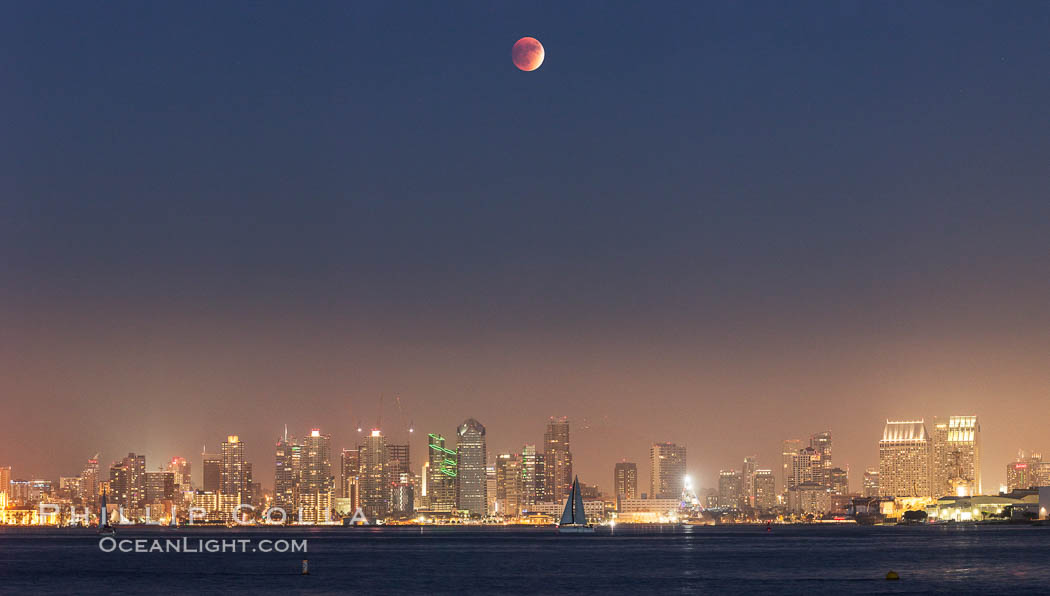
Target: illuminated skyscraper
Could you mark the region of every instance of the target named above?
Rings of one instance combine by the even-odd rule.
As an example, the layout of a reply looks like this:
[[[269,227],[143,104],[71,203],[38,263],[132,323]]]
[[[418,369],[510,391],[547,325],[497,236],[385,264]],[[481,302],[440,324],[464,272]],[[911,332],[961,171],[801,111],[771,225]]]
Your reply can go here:
[[[251,484],[245,458],[244,445],[237,435],[229,435],[226,442],[221,443],[222,464],[220,471],[220,492],[225,496],[235,498],[237,504],[250,502]]]
[[[156,517],[158,513],[164,511],[156,506],[167,503],[170,504],[175,498],[175,490],[174,473],[166,471],[157,471],[153,472],[146,472],[146,503],[151,505],[151,517]]]
[[[283,509],[287,517],[297,515],[298,509],[298,501],[299,463],[301,459],[301,446],[296,443],[295,437],[289,437],[286,426],[284,433],[278,440],[275,447],[275,474],[273,500],[274,506]]]
[[[524,475],[522,471],[522,462],[519,456],[509,453],[497,454],[495,467],[496,475],[496,504],[497,510],[502,516],[511,517],[519,515],[522,509],[521,503],[523,492],[523,483]]]
[[[355,509],[359,506],[358,483],[360,459],[360,453],[359,449],[349,449],[343,448],[341,455],[341,477],[340,494],[341,498],[351,499],[351,503]]]
[[[78,492],[82,504],[90,507],[95,508],[98,501],[99,495],[98,484],[100,480],[99,473],[99,461],[96,453],[96,456],[88,460],[86,465],[80,477]],[[0,477],[0,490],[6,490],[7,485]],[[2,470],[0,470],[0,476],[2,476]]]
[[[741,472],[734,470],[721,470],[719,474],[719,496],[718,501],[719,507],[741,509],[745,507],[746,503],[743,484],[743,476]]]
[[[813,450],[810,463],[811,467],[810,476],[812,482],[830,488],[830,482],[829,473],[832,468],[832,440],[830,431],[824,431],[810,436],[810,446]]]
[[[976,416],[949,416],[948,421],[935,422],[932,437],[932,487],[934,496],[968,496],[981,494],[980,455],[980,426]]]
[[[534,444],[524,444],[521,455],[522,477],[522,485],[521,507],[526,510],[539,502],[546,501],[544,488],[545,474],[542,454],[538,454]]]
[[[301,468],[299,478],[299,505],[302,512],[300,522],[319,523],[330,521],[331,516],[332,497],[334,480],[331,467],[331,435],[321,434],[320,429],[312,429],[310,435],[303,440]]]
[[[908,497],[932,497],[931,474],[931,449],[929,437],[923,420],[913,421],[887,421],[882,439],[879,443],[879,496]]]
[[[0,492],[9,493],[10,489],[11,473],[11,466],[4,466],[0,468]],[[96,470],[97,468],[97,460],[96,462]]]
[[[167,471],[172,473],[175,486],[175,491],[189,490],[191,486],[190,462],[182,457],[175,457],[167,463]]]
[[[614,493],[617,498],[638,499],[638,480],[637,463],[623,461],[615,464],[614,473]]]
[[[570,424],[568,419],[564,417],[557,419],[552,417],[549,421],[544,436],[544,459],[546,479],[545,483],[546,499],[553,502],[561,502],[565,500],[570,492],[573,479],[573,468],[572,455],[570,447]]]
[[[684,484],[684,479],[687,472],[686,457],[686,448],[672,443],[653,443],[651,447],[651,477],[649,499],[679,499],[682,495]]]
[[[754,483],[754,509],[761,511],[768,511],[774,509],[777,504],[776,480],[772,470],[764,469],[759,469],[755,471],[753,485]]]
[[[796,475],[796,469],[799,452],[802,448],[802,444],[801,440],[795,439],[789,439],[782,442],[782,492],[786,494],[789,489],[793,488],[800,483]]]
[[[1007,491],[1044,486],[1050,486],[1050,462],[1044,462],[1040,453],[1035,452],[1027,456],[1020,450],[1016,460],[1007,465]]]
[[[390,487],[391,479],[387,471],[389,463],[385,439],[379,429],[373,429],[360,447],[360,473],[359,478],[361,507],[369,520],[383,517],[390,511]]]
[[[469,512],[471,516],[484,516],[487,510],[486,475],[487,451],[485,429],[477,420],[469,418],[457,428],[457,509]]]
[[[754,494],[755,490],[754,483],[754,475],[757,468],[757,456],[748,456],[744,458],[742,471],[743,491],[743,497],[747,506],[754,507]]]
[[[441,435],[429,433],[428,454],[429,466],[428,470],[427,495],[430,510],[438,512],[453,512],[456,506],[457,453],[445,446],[445,438]]]
[[[877,468],[867,468],[864,473],[863,479],[862,494],[863,497],[875,497],[879,496],[879,473]]]

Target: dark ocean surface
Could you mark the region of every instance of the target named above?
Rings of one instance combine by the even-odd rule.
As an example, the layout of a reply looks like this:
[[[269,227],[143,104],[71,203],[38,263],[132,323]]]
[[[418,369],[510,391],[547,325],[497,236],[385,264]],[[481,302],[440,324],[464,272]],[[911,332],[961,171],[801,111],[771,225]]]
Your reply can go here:
[[[0,591],[7,593],[245,593],[458,594],[640,594],[727,593],[731,594],[1050,593],[1050,526],[953,525],[912,527],[780,526],[767,533],[764,527],[714,527],[647,529],[618,528],[588,536],[557,536],[552,529],[412,528],[220,529],[120,529],[116,539],[186,539],[191,544],[210,539],[249,539],[254,547],[257,540],[307,539],[308,553],[102,553],[98,535],[88,530],[0,528]],[[884,580],[888,570],[899,572],[900,581]],[[310,575],[301,576],[301,561],[308,558]]]

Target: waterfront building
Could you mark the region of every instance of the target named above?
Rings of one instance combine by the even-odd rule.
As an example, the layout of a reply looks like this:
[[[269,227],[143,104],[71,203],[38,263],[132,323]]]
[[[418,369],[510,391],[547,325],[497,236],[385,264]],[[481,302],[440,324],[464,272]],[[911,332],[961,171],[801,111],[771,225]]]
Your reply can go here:
[[[1027,457],[1021,450],[1016,460],[1007,465],[1007,491],[1013,491],[1019,489],[1026,489],[1035,487],[1050,486],[1050,462],[1044,462],[1040,453],[1034,452]]]
[[[615,464],[614,473],[613,493],[618,498],[634,499],[638,497],[638,478],[637,463],[623,461]]]
[[[521,514],[523,507],[522,503],[524,492],[524,476],[521,459],[518,455],[510,453],[501,453],[496,456],[495,468],[496,484],[496,511],[505,517],[514,517]]]
[[[0,467],[0,493],[9,494],[10,490],[11,474],[12,467],[8,466]]]
[[[366,517],[370,520],[383,517],[390,511],[390,492],[389,487],[391,479],[387,471],[389,460],[386,450],[386,440],[379,429],[372,429],[364,444],[359,447],[360,453],[360,473],[359,478],[361,507]]]
[[[229,435],[221,445],[220,494],[234,498],[239,503],[251,503],[251,477],[245,457],[245,447],[237,435]]]
[[[930,439],[922,419],[915,421],[891,421],[887,420],[882,438],[879,443],[879,495],[895,497],[928,497],[932,496],[931,477],[931,452]]]
[[[333,479],[331,465],[331,435],[321,434],[320,429],[312,429],[309,435],[303,440],[301,468],[299,476],[299,508],[301,512],[300,522],[319,523],[330,521],[333,492]]]
[[[819,515],[833,511],[831,490],[822,484],[814,482],[807,482],[800,484],[788,491],[788,509],[794,513],[804,515],[810,514]]]
[[[653,443],[650,450],[651,462],[651,474],[649,498],[658,499],[680,499],[683,492],[685,477],[687,473],[686,454],[686,448],[669,442]]]
[[[470,516],[479,517],[484,516],[487,510],[486,475],[487,455],[485,429],[477,420],[470,418],[463,422],[457,429],[457,477],[456,489],[458,510],[469,512]]]
[[[980,494],[982,489],[980,470],[980,426],[976,416],[950,416],[947,421],[935,422],[932,435],[932,486],[933,496],[939,497],[944,495],[965,496]]]
[[[719,476],[718,495],[719,493],[718,504],[720,508],[731,509],[743,509],[747,503],[743,491],[743,476],[741,471],[732,470],[721,470]],[[657,497],[660,498],[670,498],[668,497]]]
[[[300,445],[296,442],[295,438],[288,435],[287,426],[285,426],[284,434],[277,440],[275,448],[275,474],[273,498],[273,505],[284,510],[287,516],[297,515],[299,505],[298,500],[299,466],[302,458]]]
[[[760,511],[768,511],[774,509],[777,504],[776,480],[772,470],[766,469],[759,469],[755,471],[753,483],[754,487],[754,508]]]
[[[547,428],[544,435],[545,491],[545,500],[562,504],[570,492],[573,479],[573,464],[570,446],[570,424],[568,418],[564,417],[557,419],[552,417],[547,424]]]
[[[456,505],[457,453],[445,446],[445,439],[442,435],[431,433],[428,437],[428,458],[429,462],[427,488],[428,510],[436,512],[454,512]]]

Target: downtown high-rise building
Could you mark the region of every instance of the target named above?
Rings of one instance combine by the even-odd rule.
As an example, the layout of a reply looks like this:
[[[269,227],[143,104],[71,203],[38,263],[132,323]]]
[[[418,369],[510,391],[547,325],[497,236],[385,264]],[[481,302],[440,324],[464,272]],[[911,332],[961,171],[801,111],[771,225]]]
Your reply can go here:
[[[359,484],[360,450],[356,448],[351,449],[345,448],[341,451],[340,466],[341,480],[339,493],[341,498],[350,499],[352,507],[355,509],[359,506],[359,493],[358,495]]]
[[[236,504],[251,502],[251,474],[245,456],[244,444],[237,435],[229,435],[221,445],[220,491],[223,495],[237,500]]]
[[[616,463],[614,469],[613,487],[613,492],[617,499],[638,499],[638,472],[636,463],[623,461]]]
[[[756,469],[754,474],[753,483],[753,507],[760,511],[768,511],[774,509],[777,504],[777,493],[775,476],[772,470],[768,469]]]
[[[931,483],[931,443],[924,420],[911,421],[891,421],[887,420],[882,438],[879,443],[879,495],[895,497],[930,497],[933,493]]]
[[[207,492],[212,493],[217,493],[221,492],[222,486],[222,456],[217,454],[211,454],[204,452],[202,455],[202,489]]]
[[[653,443],[650,450],[651,466],[650,491],[648,497],[652,499],[678,499],[682,496],[687,467],[686,456],[686,448],[669,442]]]
[[[754,476],[757,469],[757,456],[745,456],[743,464],[742,473],[744,500],[749,507],[754,507],[754,499],[755,493],[754,480]]]
[[[781,474],[782,482],[782,492],[786,494],[788,490],[796,487],[800,482],[796,472],[798,465],[799,453],[802,448],[802,441],[798,439],[789,439],[782,442]]]
[[[830,431],[824,431],[810,436],[810,447],[812,450],[810,461],[810,482],[826,487],[830,487],[830,482],[829,473],[832,468],[832,440]]]
[[[867,468],[864,472],[862,484],[862,497],[875,497],[879,496],[879,472],[877,468]]]
[[[372,429],[370,433],[359,448],[360,465],[359,470],[359,483],[360,505],[366,517],[370,520],[386,516],[390,509],[390,478],[388,473],[389,457],[386,450],[386,443],[385,438],[379,429]]]
[[[1050,462],[1044,461],[1040,453],[1036,452],[1026,455],[1023,450],[1020,450],[1015,461],[1008,463],[1006,470],[1006,487],[1008,491],[1020,490],[1043,486],[1050,486]]]
[[[173,479],[176,491],[186,491],[192,489],[191,474],[191,469],[190,462],[182,457],[173,457],[167,464],[167,471],[173,473]]]
[[[524,492],[524,476],[522,468],[522,459],[517,454],[507,453],[501,453],[496,456],[495,468],[496,484],[496,510],[498,514],[507,517],[513,517],[519,515],[522,511],[522,500]]]
[[[128,510],[141,508],[146,503],[146,469],[145,456],[129,453],[127,457],[118,462],[114,463],[110,470],[110,486],[113,493],[109,498],[109,502],[122,506]]]
[[[522,449],[521,457],[522,477],[522,492],[520,503],[522,509],[527,510],[540,502],[546,501],[545,484],[546,477],[543,457],[537,450],[535,444],[525,444]]]
[[[719,507],[724,508],[743,509],[746,505],[746,498],[744,492],[743,475],[740,471],[734,470],[721,470],[719,474],[718,493],[718,503]]]
[[[99,474],[99,464],[98,455],[88,460],[79,478],[78,495],[82,504],[94,508],[98,502],[100,477]],[[0,478],[0,491],[5,491],[7,488],[7,482]]]
[[[573,480],[573,463],[570,445],[570,421],[565,417],[556,419],[552,417],[548,422],[544,436],[545,496],[545,500],[553,502],[563,502],[570,493]]]
[[[456,502],[457,452],[447,447],[445,437],[431,432],[428,436],[427,502],[430,510],[436,512],[455,512]]]
[[[458,510],[469,512],[470,516],[480,517],[485,515],[487,511],[486,475],[487,451],[485,429],[477,420],[470,418],[463,422],[457,429],[457,477],[456,489]]]
[[[151,505],[151,516],[155,516],[160,510],[155,507],[158,505],[165,504],[170,505],[175,499],[175,490],[174,472],[166,471],[152,471],[146,473],[146,496],[145,503]]]
[[[951,416],[945,421],[935,421],[932,434],[932,484],[933,496],[969,496],[981,494],[980,426],[976,416]]]
[[[312,429],[309,435],[303,440],[301,467],[299,477],[299,496],[300,522],[313,523],[329,522],[331,515],[334,479],[332,475],[331,460],[331,435],[321,434],[320,429]]]
[[[275,448],[275,462],[273,504],[284,511],[286,516],[296,515],[298,510],[298,491],[300,463],[302,458],[301,447],[296,441],[294,437],[290,437],[286,426],[283,435],[277,440]]]

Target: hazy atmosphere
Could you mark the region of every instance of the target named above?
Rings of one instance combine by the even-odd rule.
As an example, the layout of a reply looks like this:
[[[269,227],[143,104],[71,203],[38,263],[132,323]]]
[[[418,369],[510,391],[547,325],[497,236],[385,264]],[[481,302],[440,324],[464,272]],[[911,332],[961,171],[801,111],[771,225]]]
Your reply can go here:
[[[7,3],[0,25],[0,399],[4,414],[0,459],[19,478],[76,475],[96,451],[105,465],[131,451],[145,453],[151,470],[177,454],[200,464],[200,451],[238,433],[264,487],[273,485],[273,444],[286,425],[299,436],[316,426],[333,435],[333,449],[356,445],[359,427],[379,426],[396,441],[414,424],[412,466],[422,464],[427,431],[451,435],[470,416],[486,425],[489,455],[540,442],[549,416],[570,417],[575,470],[583,482],[609,489],[616,460],[636,461],[645,486],[651,441],[672,441],[688,446],[688,469],[706,487],[749,454],[779,474],[780,441],[831,429],[835,466],[849,466],[852,487],[875,464],[884,421],[976,413],[982,424],[984,488],[994,493],[1018,449],[1050,451],[1050,116],[1050,6],[1045,3],[837,3],[683,3],[645,12],[632,3],[501,3],[238,5],[223,3],[29,3]],[[511,45],[524,35],[543,40],[543,67],[525,74],[511,64]]]

